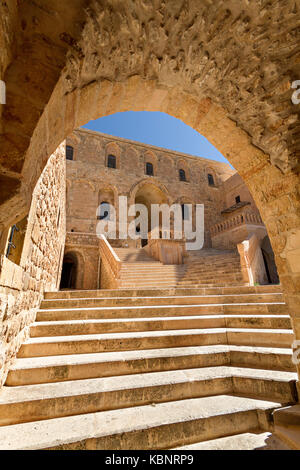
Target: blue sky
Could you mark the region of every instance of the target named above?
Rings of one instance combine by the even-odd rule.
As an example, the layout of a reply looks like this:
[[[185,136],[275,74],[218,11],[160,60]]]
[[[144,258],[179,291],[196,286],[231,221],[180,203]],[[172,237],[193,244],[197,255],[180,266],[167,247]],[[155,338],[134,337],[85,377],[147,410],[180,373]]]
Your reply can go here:
[[[215,160],[228,163],[224,156],[205,138],[193,129],[185,124],[181,121],[167,114],[159,112],[136,112],[130,111],[128,112],[118,113],[91,121],[83,127],[92,130],[152,145]]]

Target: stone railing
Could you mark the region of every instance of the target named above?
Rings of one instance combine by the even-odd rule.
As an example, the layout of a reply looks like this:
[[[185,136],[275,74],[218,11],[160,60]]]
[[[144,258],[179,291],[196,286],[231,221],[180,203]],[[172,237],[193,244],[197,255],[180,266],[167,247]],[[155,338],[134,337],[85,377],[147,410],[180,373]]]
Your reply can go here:
[[[267,284],[268,282],[267,276],[264,263],[263,257],[260,246],[260,242],[256,235],[253,234],[245,240],[237,245],[237,248],[240,256],[240,260],[243,277],[244,281],[248,284],[252,286],[256,283],[261,284]]]
[[[119,280],[122,263],[112,247],[109,243],[104,235],[101,234],[99,242],[99,249],[101,260],[105,267],[106,271],[110,271],[114,278],[110,282],[110,286],[108,287],[113,287],[113,284],[117,285]]]
[[[232,229],[245,224],[255,225],[259,225],[263,226],[264,225],[261,218],[259,214],[248,212],[244,212],[233,217],[229,219],[223,221],[215,225],[210,228],[211,235],[212,237],[218,235],[218,234]]]

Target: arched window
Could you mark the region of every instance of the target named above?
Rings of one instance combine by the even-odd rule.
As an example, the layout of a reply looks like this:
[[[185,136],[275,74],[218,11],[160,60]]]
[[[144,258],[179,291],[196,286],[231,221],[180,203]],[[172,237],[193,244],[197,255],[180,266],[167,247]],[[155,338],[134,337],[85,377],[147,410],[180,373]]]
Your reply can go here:
[[[66,148],[66,159],[69,160],[73,160],[74,150],[72,146],[67,145]]]
[[[153,176],[154,174],[153,168],[153,164],[149,162],[147,162],[146,165],[146,175]]]
[[[186,177],[185,170],[181,169],[179,169],[179,177],[180,181],[186,181]]]
[[[214,186],[215,185],[214,178],[212,174],[208,174],[207,177],[208,175],[208,183],[210,186]]]
[[[97,220],[110,220],[110,206],[108,202],[104,201],[100,204],[98,211]]]
[[[110,168],[116,169],[116,157],[113,155],[108,155],[107,162],[107,167]]]

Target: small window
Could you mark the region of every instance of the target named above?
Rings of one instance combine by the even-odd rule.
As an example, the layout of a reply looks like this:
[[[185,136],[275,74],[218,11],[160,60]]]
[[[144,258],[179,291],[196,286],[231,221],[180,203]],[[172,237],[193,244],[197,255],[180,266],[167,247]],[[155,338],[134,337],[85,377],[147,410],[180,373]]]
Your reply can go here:
[[[186,175],[184,170],[182,169],[180,169],[179,172],[179,177],[180,181],[186,181]]]
[[[214,186],[215,185],[214,180],[214,178],[212,174],[208,174],[208,183],[210,186]]]
[[[182,219],[185,220],[189,220],[189,207],[187,205],[183,204],[181,205],[182,213]]]
[[[66,159],[69,160],[73,160],[74,150],[72,146],[68,146],[67,144],[66,149]]]
[[[97,215],[97,219],[100,220],[110,220],[110,214],[109,207],[109,203],[105,201],[102,201],[100,205],[100,214]]]
[[[146,165],[146,175],[152,176],[154,175],[153,168],[153,164],[149,162],[147,162]]]
[[[239,204],[241,201],[240,196],[238,196],[235,198],[236,204]]]
[[[107,163],[107,167],[110,168],[116,169],[116,157],[113,155],[108,155]]]

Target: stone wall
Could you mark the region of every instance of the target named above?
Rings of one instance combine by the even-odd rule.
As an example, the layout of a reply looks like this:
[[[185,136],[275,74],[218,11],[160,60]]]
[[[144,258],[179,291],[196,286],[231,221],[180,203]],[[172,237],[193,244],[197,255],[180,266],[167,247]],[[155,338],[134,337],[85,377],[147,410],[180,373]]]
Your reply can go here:
[[[65,238],[65,156],[64,145],[61,145],[50,158],[39,180],[33,193],[32,201],[27,223],[27,228],[21,257],[19,265],[15,264],[6,257],[3,250],[0,259],[0,386],[4,383],[7,372],[22,342],[29,336],[29,326],[35,319],[36,312],[42,299],[44,290],[51,291],[57,290],[60,279],[60,273],[63,257]]]
[[[72,255],[77,264],[76,269],[75,289],[95,289],[99,288],[99,273],[100,269],[99,262],[99,240],[95,233],[79,233],[67,232],[65,248],[65,255]]]
[[[14,37],[0,48],[0,56],[5,56],[6,72],[3,78],[8,86],[9,102],[2,116],[0,176],[1,203],[0,210],[0,231],[5,233],[8,226],[27,213],[33,189],[50,155],[73,130],[93,119],[123,111],[161,111],[178,118],[206,137],[235,167],[249,188],[268,231],[285,297],[289,305],[296,337],[300,341],[300,232],[299,137],[299,106],[292,103],[291,83],[299,78],[298,22],[299,12],[294,0],[253,0],[201,2],[197,0],[148,2],[140,0],[120,2],[116,0],[97,2],[88,9],[83,9],[84,2],[71,0],[55,3],[45,0],[44,8],[24,2],[15,9],[19,25],[12,35],[10,21],[6,21],[7,37]],[[2,18],[8,18],[14,14],[6,11]]]
[[[116,208],[117,223],[119,219],[118,208],[118,196],[127,196],[128,206],[136,202],[144,203],[148,207],[153,203],[178,203],[199,204],[204,204],[205,228],[205,247],[211,246],[209,227],[222,219],[221,212],[224,206],[224,196],[223,183],[235,173],[228,164],[160,148],[79,128],[67,138],[66,143],[73,148],[73,160],[67,160],[67,200],[66,204],[67,222],[67,237],[65,255],[71,254],[77,261],[77,271],[76,288],[91,289],[97,288],[97,282],[99,269],[98,262],[99,253],[95,249],[97,217],[97,208],[102,201],[111,204]],[[107,155],[114,155],[116,159],[116,168],[107,168]],[[152,162],[154,171],[154,176],[146,176],[146,162]],[[184,169],[187,181],[179,181],[179,169]],[[136,241],[125,240],[122,245],[138,246]],[[214,186],[208,184],[208,174],[213,174]],[[108,277],[101,269],[101,287],[105,285],[104,277]],[[123,241],[113,242],[121,246]]]
[[[239,211],[249,211],[260,214],[259,213],[258,209],[250,192],[240,175],[236,173],[223,182],[224,200],[224,205],[223,210],[230,208],[236,204],[236,197],[240,195],[241,202],[247,202],[250,204],[242,208],[238,210],[234,213],[235,215],[239,213]],[[232,216],[232,212],[228,214],[224,214],[224,218],[228,218]]]
[[[74,148],[74,161],[67,160],[67,231],[91,233],[95,234],[97,221],[96,210],[99,203],[103,201],[114,204],[117,209],[118,195],[127,196],[129,204],[135,203],[135,196],[144,184],[153,185],[153,193],[156,187],[163,193],[166,201],[172,204],[176,202],[184,203],[205,204],[205,225],[207,246],[210,242],[209,227],[221,219],[220,211],[223,207],[223,192],[222,187],[223,181],[230,177],[234,172],[228,164],[183,154],[156,147],[81,129],[75,131],[67,140],[67,144]],[[107,154],[114,154],[117,158],[117,169],[107,168]],[[153,162],[154,176],[150,177],[145,174],[146,162]],[[188,181],[179,181],[179,169],[184,167]],[[209,186],[207,176],[209,172],[213,173],[215,185]]]

